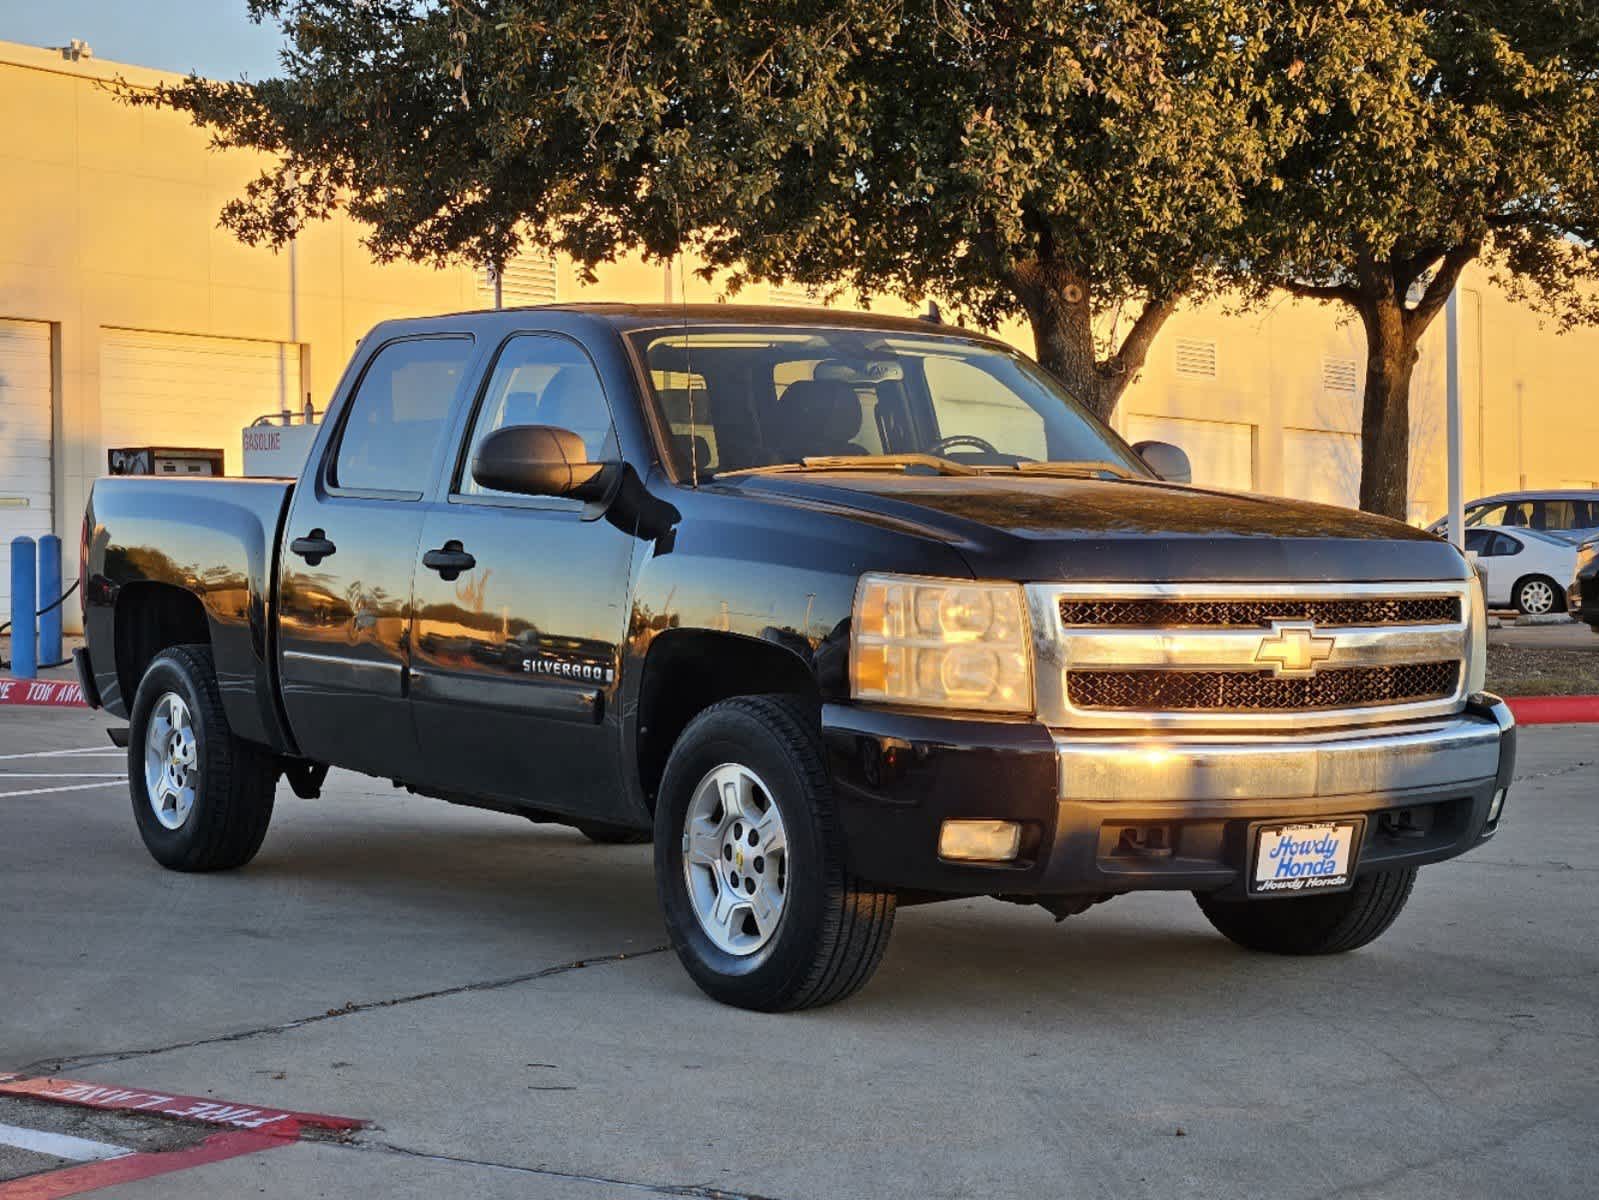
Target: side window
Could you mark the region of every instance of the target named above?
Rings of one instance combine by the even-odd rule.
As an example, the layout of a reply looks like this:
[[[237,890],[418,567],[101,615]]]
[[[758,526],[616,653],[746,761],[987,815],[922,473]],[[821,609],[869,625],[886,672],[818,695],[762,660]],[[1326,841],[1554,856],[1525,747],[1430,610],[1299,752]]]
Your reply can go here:
[[[1465,515],[1465,523],[1468,527],[1473,526],[1498,526],[1504,524],[1505,504],[1489,506],[1479,506],[1467,509]]]
[[[393,342],[380,349],[367,368],[352,399],[340,435],[330,482],[339,488],[422,493],[429,485],[428,473],[447,424],[452,402],[472,356],[473,342],[466,337],[440,337]]]
[[[1491,556],[1510,556],[1518,554],[1523,550],[1523,544],[1516,539],[1504,534],[1498,534],[1494,536],[1492,547],[1489,552]]]
[[[1480,529],[1467,529],[1465,536],[1465,549],[1481,556],[1488,556],[1495,535],[1486,530]]]
[[[583,439],[589,461],[614,461],[621,455],[598,373],[582,349],[563,338],[541,335],[522,335],[512,338],[501,351],[473,424],[456,491],[466,495],[507,495],[478,485],[471,477],[470,464],[484,438],[499,429],[514,425],[547,425],[569,430]]]
[[[1561,531],[1576,529],[1583,527],[1579,517],[1579,507],[1586,509],[1587,505],[1570,500],[1549,500],[1540,503],[1542,523],[1536,527],[1543,529]],[[1587,513],[1580,514],[1585,518]]]

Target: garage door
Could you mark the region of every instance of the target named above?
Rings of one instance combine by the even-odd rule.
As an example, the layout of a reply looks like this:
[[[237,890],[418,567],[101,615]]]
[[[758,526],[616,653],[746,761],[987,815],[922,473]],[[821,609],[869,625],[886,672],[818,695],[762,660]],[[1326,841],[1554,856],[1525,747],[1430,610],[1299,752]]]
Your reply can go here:
[[[1191,462],[1194,482],[1201,485],[1244,491],[1253,490],[1255,475],[1254,426],[1247,424],[1153,416],[1131,415],[1127,418],[1125,436],[1129,442],[1156,440],[1175,444],[1186,452]]]
[[[1359,435],[1335,431],[1296,429],[1285,429],[1283,447],[1284,494],[1296,498],[1353,508],[1358,508],[1361,460]]]
[[[52,407],[50,326],[46,323],[0,320],[0,622],[10,618],[10,541],[20,534],[36,538],[52,530],[52,481],[51,477]]]
[[[242,429],[258,416],[286,408],[297,410],[303,405],[299,348],[295,344],[113,329],[102,330],[101,367],[101,439],[103,448],[159,445],[224,450],[226,474],[242,474]]]

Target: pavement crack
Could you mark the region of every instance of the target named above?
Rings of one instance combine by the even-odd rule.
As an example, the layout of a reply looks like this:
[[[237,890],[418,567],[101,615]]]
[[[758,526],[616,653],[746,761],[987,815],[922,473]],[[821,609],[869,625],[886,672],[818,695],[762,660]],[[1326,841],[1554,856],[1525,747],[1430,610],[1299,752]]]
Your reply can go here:
[[[1585,760],[1563,767],[1529,773],[1524,775],[1518,774],[1514,780],[1515,784],[1559,777],[1576,773],[1586,770],[1594,766],[1595,762],[1591,760]]]
[[[289,1021],[250,1028],[229,1033],[154,1046],[41,1059],[14,1069],[16,1075],[26,1077],[115,1063],[204,1046],[234,1043],[287,1032],[352,1015],[471,993],[488,992],[537,981],[589,967],[609,965],[666,952],[670,946],[660,945],[641,950],[583,958],[514,975],[371,1001],[350,1002],[317,1014]]]
[[[533,1176],[596,1184],[652,1195],[693,1200],[773,1200],[775,1198],[754,1193],[726,1189],[704,1184],[658,1184],[609,1176],[569,1171],[424,1151],[378,1140],[343,1138],[326,1143],[348,1149],[371,1153],[384,1153],[452,1165],[467,1166]]]

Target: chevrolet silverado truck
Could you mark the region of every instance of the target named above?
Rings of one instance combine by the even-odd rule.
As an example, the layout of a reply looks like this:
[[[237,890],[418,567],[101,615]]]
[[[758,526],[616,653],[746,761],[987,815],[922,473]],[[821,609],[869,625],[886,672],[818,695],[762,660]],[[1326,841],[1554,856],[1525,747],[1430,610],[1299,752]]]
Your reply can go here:
[[[1252,950],[1297,956],[1349,951],[1379,937],[1407,903],[1418,868],[1465,852],[1495,834],[1512,774],[1516,731],[1506,706],[1484,691],[1484,599],[1463,556],[1435,536],[1353,511],[1187,485],[1187,457],[1163,442],[1130,447],[1024,357],[996,339],[921,320],[755,308],[576,305],[394,321],[371,331],[347,368],[299,480],[112,478],[94,484],[83,528],[84,693],[126,726],[133,813],[147,850],[166,868],[199,872],[244,866],[263,843],[279,781],[312,798],[333,766],[445,800],[573,826],[598,842],[651,841],[663,920],[687,973],[712,998],[761,1011],[838,1001],[861,987],[882,959],[898,905],[977,896],[1040,905],[1059,919],[1134,890],[1187,890],[1219,933]]]

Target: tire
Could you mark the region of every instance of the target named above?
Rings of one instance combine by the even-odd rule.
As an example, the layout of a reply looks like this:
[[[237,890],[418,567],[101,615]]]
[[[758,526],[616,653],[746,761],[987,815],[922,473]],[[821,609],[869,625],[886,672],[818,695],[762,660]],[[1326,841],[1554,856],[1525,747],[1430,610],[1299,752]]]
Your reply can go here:
[[[1205,893],[1194,896],[1205,916],[1220,933],[1246,949],[1281,955],[1304,956],[1345,953],[1366,945],[1388,930],[1405,906],[1413,889],[1417,868],[1402,868],[1360,876],[1349,891],[1332,895],[1263,900],[1215,900]]]
[[[822,755],[815,711],[784,695],[733,698],[708,708],[690,723],[672,749],[659,791],[654,839],[657,889],[672,944],[688,973],[703,991],[724,1004],[760,1011],[791,1011],[838,1002],[863,987],[881,962],[894,922],[896,895],[851,877],[844,864],[842,835]],[[725,925],[700,915],[713,895],[735,915]],[[765,904],[769,925],[763,932],[757,919],[755,904]],[[735,806],[720,805],[727,787],[740,797]],[[713,798],[721,814],[719,827],[706,812]]]
[[[1562,589],[1552,580],[1545,576],[1528,576],[1516,584],[1512,597],[1513,606],[1521,613],[1531,615],[1544,615],[1566,611]]]
[[[651,831],[635,829],[627,827],[597,824],[580,824],[575,827],[586,838],[595,844],[608,846],[631,845],[649,844],[653,839]]]
[[[130,789],[135,820],[147,848],[156,861],[170,869],[187,872],[220,871],[244,866],[256,855],[271,820],[278,769],[273,755],[232,735],[223,711],[209,647],[185,644],[164,650],[153,660],[139,683],[131,712],[128,756]],[[170,777],[161,750],[161,723],[178,730],[185,715],[191,732],[187,748],[172,748],[171,754],[188,762],[186,766],[173,765]],[[171,792],[168,785],[180,779],[188,784],[189,800]],[[174,697],[183,711],[173,708]]]

